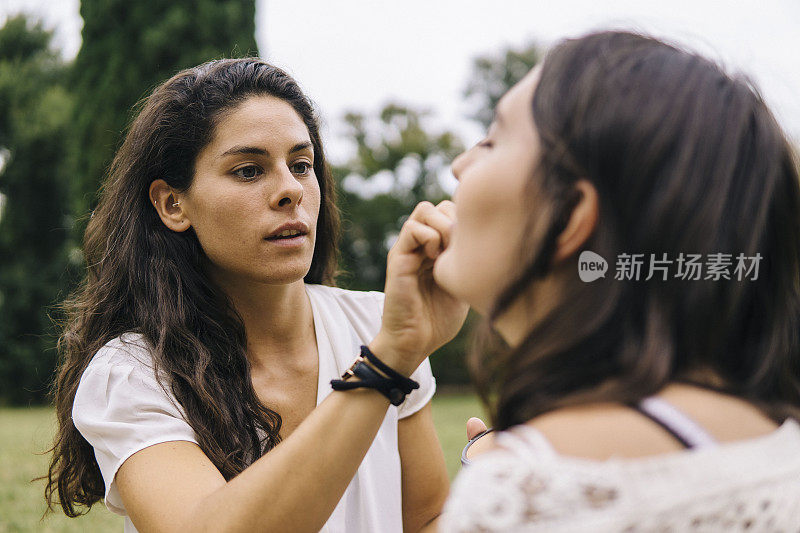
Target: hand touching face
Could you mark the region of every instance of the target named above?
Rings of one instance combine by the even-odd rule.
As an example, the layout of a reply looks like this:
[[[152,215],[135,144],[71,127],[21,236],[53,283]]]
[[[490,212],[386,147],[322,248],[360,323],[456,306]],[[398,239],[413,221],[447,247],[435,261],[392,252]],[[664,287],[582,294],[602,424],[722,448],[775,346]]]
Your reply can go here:
[[[521,233],[526,226],[532,207],[525,193],[525,187],[533,174],[538,157],[539,142],[532,116],[531,104],[540,69],[535,68],[503,97],[498,104],[494,120],[485,139],[453,161],[452,170],[459,183],[454,199],[457,221],[454,226],[450,244],[436,261],[433,273],[438,284],[452,294],[464,300],[481,313],[486,313],[518,268]]]

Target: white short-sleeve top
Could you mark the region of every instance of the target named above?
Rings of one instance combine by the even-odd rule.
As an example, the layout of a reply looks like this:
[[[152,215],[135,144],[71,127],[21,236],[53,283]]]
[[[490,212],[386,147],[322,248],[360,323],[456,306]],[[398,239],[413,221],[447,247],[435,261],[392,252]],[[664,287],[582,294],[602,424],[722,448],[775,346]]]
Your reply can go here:
[[[97,352],[82,375],[74,401],[72,415],[75,426],[92,446],[105,483],[105,503],[109,510],[125,517],[124,533],[137,532],[127,513],[114,481],[116,472],[125,460],[138,451],[155,444],[170,441],[197,442],[194,432],[186,420],[182,409],[168,388],[164,390],[155,379],[149,347],[140,334],[126,333],[108,343]],[[414,413],[428,403],[435,391],[435,382],[427,358],[411,377],[421,384],[399,407],[390,407],[374,441],[341,499],[321,531],[328,533],[341,532],[402,532],[401,472],[398,445],[398,420]],[[359,354],[360,346],[371,341],[380,328],[384,294],[377,292],[359,292],[319,285],[305,285],[311,303],[319,355],[318,405],[331,392],[330,381],[341,376]]]

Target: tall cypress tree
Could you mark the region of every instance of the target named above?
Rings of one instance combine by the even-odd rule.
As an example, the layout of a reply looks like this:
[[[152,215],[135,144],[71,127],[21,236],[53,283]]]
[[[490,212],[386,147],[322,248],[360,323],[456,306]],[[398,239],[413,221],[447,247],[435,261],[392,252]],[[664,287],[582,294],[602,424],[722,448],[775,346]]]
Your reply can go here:
[[[73,213],[83,218],[94,205],[99,184],[130,120],[132,107],[158,84],[180,70],[213,59],[258,54],[255,38],[255,0],[172,0],[168,2],[132,2],[128,0],[81,0],[80,12],[83,19],[82,46],[75,61],[72,79],[77,99],[73,127]],[[76,233],[80,234],[84,226],[79,223]]]
[[[21,15],[8,20],[0,30],[0,156],[3,160],[0,176],[0,327],[0,403],[21,404],[43,400],[55,361],[54,342],[48,312],[66,281],[68,230],[67,173],[65,169],[65,148],[71,111],[71,98],[64,83],[67,67],[49,47],[51,34]]]

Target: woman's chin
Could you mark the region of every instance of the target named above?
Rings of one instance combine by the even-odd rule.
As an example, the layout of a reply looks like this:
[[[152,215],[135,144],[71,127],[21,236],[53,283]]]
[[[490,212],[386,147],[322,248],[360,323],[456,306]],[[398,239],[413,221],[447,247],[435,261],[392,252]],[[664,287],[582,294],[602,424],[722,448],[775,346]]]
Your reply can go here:
[[[453,259],[445,250],[437,259],[434,264],[432,274],[434,280],[439,287],[453,297],[467,303],[472,309],[485,316],[488,311],[490,304],[489,297],[481,292],[485,287],[475,283],[474,279],[462,275],[457,266],[452,260]]]
[[[438,257],[434,263],[432,272],[434,280],[439,287],[446,292],[457,298],[461,298],[458,289],[458,284],[454,282],[455,273],[451,263],[449,254],[445,251]]]

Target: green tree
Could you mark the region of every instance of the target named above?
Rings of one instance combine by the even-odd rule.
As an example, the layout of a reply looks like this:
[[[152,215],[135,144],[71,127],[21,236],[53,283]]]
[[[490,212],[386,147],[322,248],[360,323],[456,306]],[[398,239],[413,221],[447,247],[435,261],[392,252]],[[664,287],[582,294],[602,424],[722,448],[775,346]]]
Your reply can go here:
[[[503,95],[540,61],[542,53],[536,44],[530,44],[519,49],[507,48],[496,54],[483,55],[474,59],[472,73],[463,95],[474,102],[474,110],[470,117],[488,128],[493,118],[494,108]]]
[[[426,200],[436,203],[448,197],[440,183],[440,176],[446,172],[453,157],[463,149],[457,137],[450,132],[430,133],[423,127],[427,113],[391,103],[382,109],[378,117],[370,118],[360,113],[350,113],[345,116],[347,135],[356,144],[356,156],[345,165],[334,169],[339,187],[339,204],[344,216],[344,232],[340,249],[343,269],[346,273],[341,282],[350,288],[360,290],[382,290],[385,282],[386,255],[403,222],[419,201]]]
[[[104,172],[121,140],[123,132],[131,118],[131,108],[158,84],[182,69],[213,59],[258,54],[255,38],[255,0],[173,0],[169,2],[132,2],[128,0],[82,0],[80,10],[84,23],[82,31],[82,46],[76,59],[72,79],[77,98],[74,120],[74,173],[73,208],[76,215],[83,216],[94,206],[96,192]]]
[[[385,282],[386,256],[403,223],[418,202],[426,200],[436,203],[449,197],[439,181],[448,170],[450,161],[464,149],[457,136],[450,132],[433,132],[427,123],[428,113],[403,106],[391,104],[384,107],[376,117],[368,117],[361,113],[351,113],[345,116],[349,137],[355,142],[356,154],[345,166],[333,168],[339,187],[339,205],[343,214],[344,230],[340,249],[342,270],[346,273],[340,278],[340,285],[359,290],[383,290]],[[468,379],[463,365],[465,338],[463,334],[442,349],[430,359],[439,383],[463,383]]]
[[[22,16],[9,19],[0,31],[0,158],[4,161],[0,165],[0,297],[0,402],[20,403],[40,401],[44,398],[55,361],[54,343],[47,308],[54,303],[67,279],[68,231],[67,173],[65,169],[65,148],[72,102],[63,82],[67,67],[49,47],[51,34]]]

